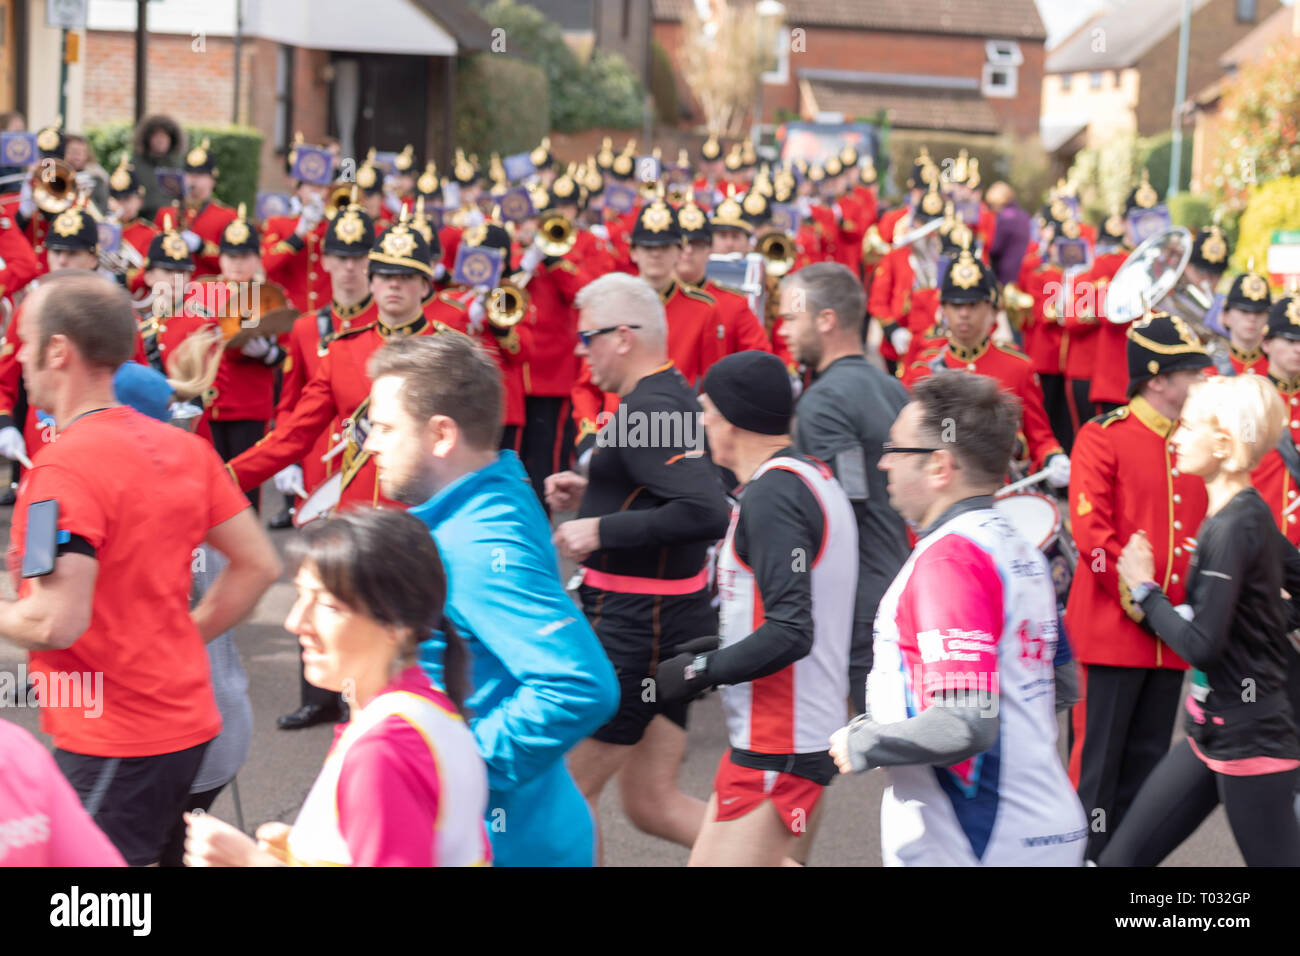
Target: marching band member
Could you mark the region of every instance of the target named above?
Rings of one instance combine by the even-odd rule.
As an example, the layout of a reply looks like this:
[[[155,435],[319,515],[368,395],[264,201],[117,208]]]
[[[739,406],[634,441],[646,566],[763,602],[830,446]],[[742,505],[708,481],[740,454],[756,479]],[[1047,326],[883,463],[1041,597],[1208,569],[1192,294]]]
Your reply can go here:
[[[938,305],[938,258],[941,242],[940,237],[932,233],[903,246],[897,246],[882,259],[874,274],[867,311],[882,326],[883,336],[881,355],[888,362],[896,363],[900,374],[906,372],[905,360],[913,335],[924,331],[933,325]],[[936,175],[908,217],[906,232],[896,232],[896,240],[943,216],[945,205]]]
[[[170,215],[196,258],[196,279],[220,274],[219,245],[223,231],[236,217],[236,210],[219,202],[213,196],[219,172],[210,151],[210,142],[205,138],[198,147],[190,150],[185,157],[184,173],[186,196],[183,204],[179,199],[172,206],[161,208],[155,218],[155,224],[161,229],[165,228],[163,216]]]
[[[147,190],[124,155],[109,179],[109,204],[112,214],[121,227],[121,242],[128,244],[143,258],[147,255],[152,241],[161,231],[156,225],[139,216]],[[133,293],[138,293],[144,285],[143,267],[132,267],[127,263],[124,277],[127,289]]]
[[[433,266],[430,245],[419,231],[401,220],[376,241],[368,256],[370,287],[376,310],[374,321],[337,332],[290,413],[278,419],[274,429],[258,443],[228,463],[232,475],[245,490],[258,488],[265,480],[308,455],[318,436],[336,420],[346,420],[345,447],[339,466],[341,474],[339,506],[391,506],[395,503],[381,496],[373,461],[361,449],[368,423],[365,404],[371,390],[365,363],[389,338],[463,331],[466,307],[443,293],[433,298],[443,305],[432,314],[452,319],[462,327],[456,328],[435,317],[431,322],[425,302],[432,289]]]
[[[1127,397],[1126,326],[1109,322],[1105,317],[1105,301],[1110,282],[1131,251],[1128,239],[1128,228],[1124,218],[1116,214],[1108,217],[1100,227],[1092,266],[1074,280],[1075,297],[1074,306],[1066,316],[1065,329],[1071,340],[1066,363],[1066,376],[1075,432],[1098,413],[1104,413],[1125,402]]]
[[[291,413],[307,383],[313,376],[332,339],[338,334],[373,321],[376,307],[370,291],[367,273],[368,255],[375,241],[375,226],[370,217],[353,203],[327,224],[322,245],[321,267],[330,278],[332,299],[330,304],[303,315],[296,321],[285,341],[287,357],[276,413],[277,420]],[[299,489],[313,489],[337,470],[337,458],[323,462],[322,458],[342,437],[341,418],[322,433],[301,463],[289,466],[275,476],[276,488],[284,494],[293,495]],[[273,517],[268,524],[273,528],[288,528],[293,519],[286,512]]]
[[[1286,425],[1276,448],[1269,450],[1252,473],[1251,480],[1269,506],[1280,529],[1292,543],[1300,547],[1300,517],[1295,510],[1285,513],[1296,502],[1300,485],[1300,454],[1297,450],[1297,443],[1300,439],[1300,297],[1291,295],[1278,298],[1269,311],[1266,337],[1263,347],[1267,355],[1269,378],[1280,394],[1287,412]]]
[[[1175,605],[1183,603],[1195,536],[1208,508],[1205,484],[1200,478],[1179,473],[1171,441],[1190,384],[1200,379],[1211,361],[1190,327],[1179,316],[1150,312],[1128,330],[1129,403],[1084,425],[1075,442],[1069,495],[1071,527],[1079,556],[1064,620],[1078,665],[1080,701],[1073,708],[1069,772],[1091,824],[1086,857],[1095,861],[1123,819],[1144,779],[1168,751],[1186,662],[1154,636],[1117,572],[1120,552],[1135,532],[1144,531],[1154,550],[1154,580]]]
[[[297,216],[271,217],[265,222],[261,253],[267,280],[283,287],[291,303],[302,312],[310,312],[326,306],[331,301],[330,276],[321,263],[326,231],[330,222],[325,209],[327,187],[300,181],[294,187],[302,209]]]
[[[1225,300],[1221,321],[1229,336],[1228,351],[1216,350],[1213,354],[1217,374],[1231,376],[1251,372],[1261,375],[1268,375],[1269,363],[1262,347],[1265,335],[1269,330],[1269,312],[1272,300],[1267,278],[1249,269],[1234,279]]]
[[[1049,471],[1048,482],[1054,487],[1065,488],[1070,482],[1070,460],[1051,431],[1044,408],[1041,387],[1027,355],[1012,346],[996,344],[991,338],[996,317],[997,285],[991,269],[965,249],[945,274],[939,296],[949,337],[942,349],[914,363],[903,382],[910,387],[929,375],[949,371],[961,371],[989,376],[1018,398],[1022,409],[1020,432],[1034,470],[1045,468]]]

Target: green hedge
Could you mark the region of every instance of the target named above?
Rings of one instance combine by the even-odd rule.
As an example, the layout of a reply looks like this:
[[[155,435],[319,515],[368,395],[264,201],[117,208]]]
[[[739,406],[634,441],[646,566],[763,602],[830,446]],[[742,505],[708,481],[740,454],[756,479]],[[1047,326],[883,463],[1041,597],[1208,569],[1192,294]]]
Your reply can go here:
[[[223,127],[188,127],[184,132],[191,147],[197,145],[206,137],[210,142],[210,150],[220,173],[215,191],[218,200],[232,206],[244,201],[251,209],[255,202],[260,176],[260,159],[263,137],[261,131],[250,127],[227,126]],[[132,151],[134,126],[126,123],[110,123],[88,129],[86,134],[101,165],[111,172],[124,152],[129,156]]]
[[[488,52],[461,58],[458,68],[455,124],[457,145],[468,154],[477,154],[483,168],[492,151],[503,156],[532,149],[549,131],[549,105],[545,73],[538,66]]]
[[[1172,224],[1183,226],[1194,232],[1213,224],[1213,213],[1209,201],[1203,196],[1184,191],[1176,194],[1167,201]]]
[[[680,119],[679,112],[680,108],[674,71],[668,54],[657,40],[652,40],[650,82],[657,120],[664,125],[675,125]]]
[[[1139,169],[1147,168],[1150,183],[1162,198],[1166,195],[1169,184],[1169,175],[1172,150],[1172,133],[1168,132],[1151,137],[1140,139],[1138,143]],[[1180,161],[1179,187],[1185,190],[1190,183],[1192,169],[1192,150],[1193,140],[1190,132],[1186,132],[1183,137]]]

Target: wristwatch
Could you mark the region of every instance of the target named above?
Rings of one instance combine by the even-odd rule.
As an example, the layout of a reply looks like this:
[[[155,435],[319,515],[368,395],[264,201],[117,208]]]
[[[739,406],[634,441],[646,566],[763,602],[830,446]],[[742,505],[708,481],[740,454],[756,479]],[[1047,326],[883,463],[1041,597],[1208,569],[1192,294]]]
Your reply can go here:
[[[686,670],[685,676],[688,680],[702,678],[707,674],[709,656],[707,653],[696,655]]]
[[[1160,586],[1155,581],[1146,581],[1130,589],[1131,598],[1134,604],[1140,605],[1151,592],[1160,590]]]

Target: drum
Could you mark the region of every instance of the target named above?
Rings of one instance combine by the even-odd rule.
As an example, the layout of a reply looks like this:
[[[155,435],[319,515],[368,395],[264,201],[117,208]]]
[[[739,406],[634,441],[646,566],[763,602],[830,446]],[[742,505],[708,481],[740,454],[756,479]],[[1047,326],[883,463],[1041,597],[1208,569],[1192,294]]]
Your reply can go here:
[[[295,527],[302,527],[314,520],[331,516],[340,502],[342,487],[342,473],[335,473],[314,490],[302,504],[296,508],[293,523]]]
[[[1059,606],[1063,608],[1072,580],[1074,567],[1077,559],[1068,533],[1062,534],[1062,517],[1057,502],[1052,498],[1039,492],[1027,491],[995,499],[994,506],[1018,531],[1047,557]]]

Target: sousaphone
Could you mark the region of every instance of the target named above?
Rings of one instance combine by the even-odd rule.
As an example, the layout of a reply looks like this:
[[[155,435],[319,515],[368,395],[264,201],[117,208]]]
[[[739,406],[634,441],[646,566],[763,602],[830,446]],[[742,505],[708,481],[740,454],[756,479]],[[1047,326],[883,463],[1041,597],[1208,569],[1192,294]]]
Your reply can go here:
[[[1109,283],[1105,303],[1105,314],[1108,321],[1117,324],[1127,324],[1142,317],[1149,309],[1164,311],[1178,316],[1193,325],[1204,340],[1206,335],[1203,321],[1213,302],[1213,293],[1202,288],[1187,276],[1187,266],[1191,256],[1194,238],[1188,229],[1179,226],[1154,235],[1142,242],[1127,258]]]

